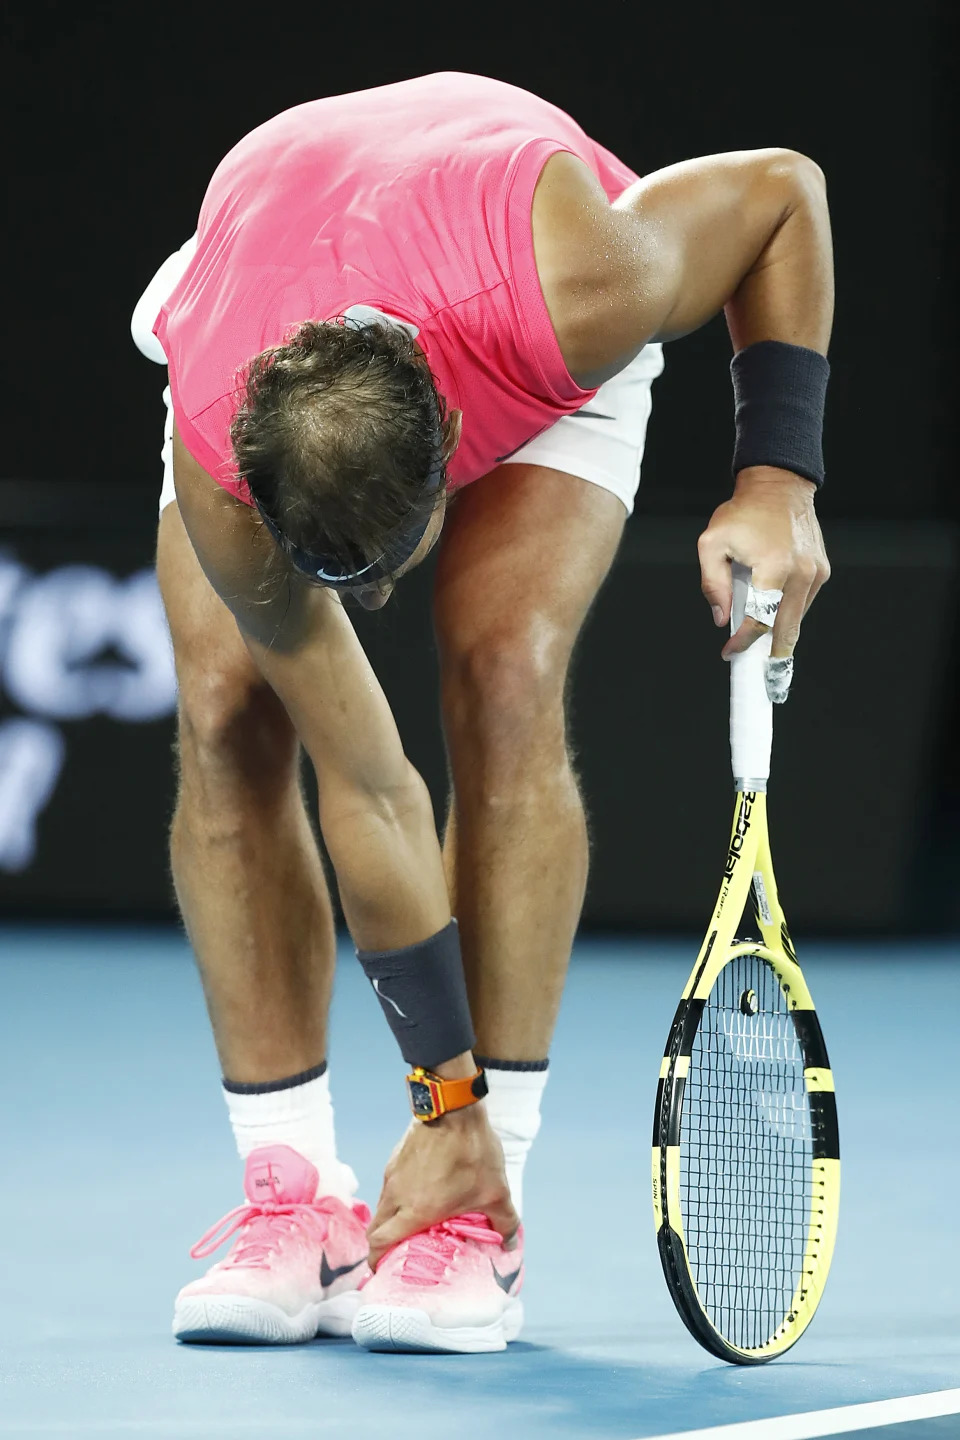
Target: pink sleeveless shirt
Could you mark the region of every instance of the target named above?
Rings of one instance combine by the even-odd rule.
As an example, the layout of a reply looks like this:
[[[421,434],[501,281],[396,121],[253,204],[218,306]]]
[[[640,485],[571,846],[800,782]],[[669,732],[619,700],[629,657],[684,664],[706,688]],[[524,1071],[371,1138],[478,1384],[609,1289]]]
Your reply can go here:
[[[196,254],[153,327],[167,357],[177,427],[189,452],[223,487],[250,503],[246,487],[236,474],[228,435],[242,373],[252,356],[279,343],[304,319],[330,319],[356,304],[368,304],[419,327],[418,340],[448,407],[463,410],[463,439],[447,470],[452,488],[473,482],[562,415],[579,409],[596,391],[580,389],[564,365],[539,284],[532,243],[531,209],[534,189],[545,162],[556,151],[569,151],[588,164],[612,200],[637,178],[632,171],[588,137],[567,114],[529,93],[501,82],[468,74],[445,73],[304,104],[282,113],[249,134],[226,156],[212,177],[200,213]]]

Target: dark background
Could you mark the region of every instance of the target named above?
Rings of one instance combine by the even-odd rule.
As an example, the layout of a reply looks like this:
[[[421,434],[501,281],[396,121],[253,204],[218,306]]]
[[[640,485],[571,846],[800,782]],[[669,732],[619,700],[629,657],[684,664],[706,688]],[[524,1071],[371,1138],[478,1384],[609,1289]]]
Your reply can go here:
[[[477,70],[540,92],[641,173],[694,154],[774,143],[809,152],[827,172],[834,221],[838,296],[826,438],[828,482],[819,507],[836,571],[800,642],[796,694],[778,722],[776,846],[788,907],[808,928],[912,930],[960,924],[956,537],[960,500],[955,474],[953,195],[951,24],[930,0],[905,6],[714,4],[549,6],[251,5],[12,5],[3,13],[7,205],[3,429],[0,540],[38,571],[63,561],[65,535],[82,557],[127,574],[150,559],[157,492],[162,373],[131,346],[129,310],[159,262],[192,231],[208,177],[226,150],[253,126],[294,103],[441,69]],[[583,644],[575,698],[576,729],[598,856],[587,913],[594,925],[697,926],[708,909],[726,824],[725,671],[698,587],[693,540],[728,489],[732,426],[726,333],[720,321],[668,348],[666,376],[657,384],[640,500],[618,566]],[[106,720],[69,731],[70,762],[41,823],[39,855],[31,871],[0,878],[0,903],[15,910],[160,913],[168,903],[161,842],[169,803],[169,722],[155,722],[120,742]],[[391,614],[363,631],[392,698],[410,754],[442,789],[423,576]],[[99,842],[67,885],[65,855],[90,822]],[[671,645],[658,641],[665,609],[671,616]],[[670,850],[692,866],[683,887]]]

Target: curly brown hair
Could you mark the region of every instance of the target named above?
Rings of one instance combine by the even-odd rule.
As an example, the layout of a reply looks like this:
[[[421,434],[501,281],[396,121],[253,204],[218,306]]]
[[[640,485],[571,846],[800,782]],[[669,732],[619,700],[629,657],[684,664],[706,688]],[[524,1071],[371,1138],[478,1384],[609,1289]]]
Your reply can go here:
[[[397,528],[422,520],[424,525],[444,494],[444,485],[425,493],[425,481],[440,460],[449,422],[427,362],[406,331],[395,325],[356,326],[349,323],[307,321],[284,343],[254,356],[245,373],[239,407],[230,429],[238,474],[247,481],[254,499],[292,547],[330,557],[349,567],[379,559]]]

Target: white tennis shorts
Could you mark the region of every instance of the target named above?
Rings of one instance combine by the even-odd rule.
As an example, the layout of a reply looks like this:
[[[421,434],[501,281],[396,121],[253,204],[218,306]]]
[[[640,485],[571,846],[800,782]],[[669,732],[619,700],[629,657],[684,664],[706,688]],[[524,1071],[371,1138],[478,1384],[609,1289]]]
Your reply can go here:
[[[536,464],[574,475],[611,492],[622,502],[628,515],[632,512],[639,483],[648,422],[652,407],[652,384],[665,368],[661,344],[651,343],[624,369],[600,387],[595,396],[579,410],[561,418],[505,460],[504,464]],[[179,250],[165,260],[137,303],[130,326],[135,344],[147,358],[165,365],[164,352],[151,330],[162,305],[177,284],[195,250],[195,237],[191,237]],[[173,417],[169,385],[163,393],[166,410],[162,451],[163,474],[159,510],[175,500],[172,460]]]

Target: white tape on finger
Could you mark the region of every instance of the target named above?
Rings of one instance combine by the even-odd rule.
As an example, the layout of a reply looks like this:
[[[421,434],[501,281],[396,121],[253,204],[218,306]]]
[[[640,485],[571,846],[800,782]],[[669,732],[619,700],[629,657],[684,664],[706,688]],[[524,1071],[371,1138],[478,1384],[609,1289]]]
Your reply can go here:
[[[763,658],[762,674],[767,699],[772,704],[783,704],[788,697],[793,675],[793,657],[769,657],[769,637],[762,637],[766,644],[766,653]],[[774,626],[783,594],[783,590],[755,588],[751,583],[747,585],[743,614],[769,629]],[[759,641],[754,644],[753,649],[763,642]],[[755,673],[754,684],[760,676]]]
[[[751,583],[748,587],[744,611],[745,616],[749,617],[761,624],[770,627],[774,625],[780,603],[783,597],[783,591],[779,589],[757,589]]]
[[[767,696],[772,704],[783,704],[788,697],[793,675],[793,656],[786,657],[770,657],[765,661],[764,672],[765,685]]]

